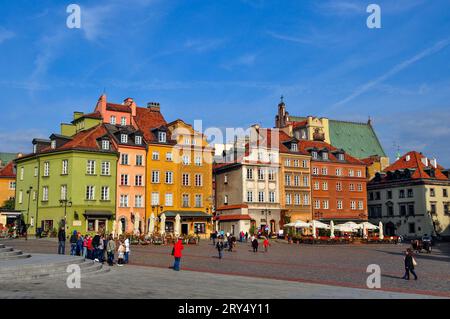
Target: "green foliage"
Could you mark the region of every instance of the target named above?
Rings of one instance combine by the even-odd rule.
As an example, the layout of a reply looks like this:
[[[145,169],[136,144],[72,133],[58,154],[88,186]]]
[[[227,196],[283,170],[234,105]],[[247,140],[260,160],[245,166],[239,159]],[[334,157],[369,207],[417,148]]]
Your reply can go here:
[[[13,210],[15,209],[15,199],[13,198],[11,199],[6,200],[0,208],[4,209]]]
[[[256,232],[256,226],[254,225],[253,224],[250,228],[250,234],[255,234]]]

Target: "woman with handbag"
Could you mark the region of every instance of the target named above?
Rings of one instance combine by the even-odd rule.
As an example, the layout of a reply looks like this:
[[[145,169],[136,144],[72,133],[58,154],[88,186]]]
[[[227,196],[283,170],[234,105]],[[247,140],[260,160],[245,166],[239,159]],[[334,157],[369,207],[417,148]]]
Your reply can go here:
[[[182,243],[182,239],[180,237],[175,244],[172,251],[172,255],[174,256],[174,263],[173,268],[175,271],[179,271],[180,270],[180,266],[182,254],[182,249],[183,251],[184,247]]]
[[[410,274],[410,271],[413,275],[415,280],[419,279],[418,278],[414,270],[415,266],[417,266],[417,263],[413,256],[412,250],[409,248],[408,248],[405,253],[406,255],[404,261],[405,269],[405,273],[402,279],[409,280],[410,278],[409,272]]]

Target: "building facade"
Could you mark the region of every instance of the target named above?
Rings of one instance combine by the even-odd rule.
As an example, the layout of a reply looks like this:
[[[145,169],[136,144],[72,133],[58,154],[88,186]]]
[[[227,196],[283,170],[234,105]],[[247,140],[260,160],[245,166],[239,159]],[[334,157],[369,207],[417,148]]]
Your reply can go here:
[[[14,164],[12,161],[9,163],[0,170],[0,207],[3,207],[7,201],[13,200],[15,198],[16,180],[16,174]]]
[[[425,235],[439,235],[443,237],[450,237],[450,183],[448,171],[438,164],[436,159],[430,159],[420,153],[413,151],[407,153],[382,172],[377,174],[368,184],[369,219],[375,223],[382,221],[387,235],[401,235],[405,237],[419,237]]]

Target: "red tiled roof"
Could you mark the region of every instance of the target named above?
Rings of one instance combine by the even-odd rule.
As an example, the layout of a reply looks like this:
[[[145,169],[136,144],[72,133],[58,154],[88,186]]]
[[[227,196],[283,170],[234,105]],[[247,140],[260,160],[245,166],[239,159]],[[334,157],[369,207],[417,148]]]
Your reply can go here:
[[[98,112],[96,112],[85,114],[82,116],[80,117],[83,118],[89,118],[98,119],[102,119],[102,117],[100,113],[100,112],[96,111]]]
[[[15,178],[16,176],[15,172],[14,171],[14,162],[9,162],[4,168],[0,170],[0,178]]]
[[[239,220],[251,220],[251,217],[248,215],[220,215],[213,218],[216,220],[222,221]]]
[[[287,142],[294,139],[294,138],[290,136],[283,131],[280,130],[279,139],[280,137],[280,144],[279,151],[282,153],[288,153],[305,155],[309,155],[309,153],[304,150],[301,150],[299,147],[297,152],[292,151],[282,143]]]
[[[300,140],[298,146],[299,144],[299,150],[306,151],[310,148],[314,148],[321,149],[325,148],[329,150],[330,151],[329,156],[329,160],[332,161],[338,161],[338,160],[332,152],[338,150],[337,148],[325,142],[320,141]],[[345,153],[344,158],[347,163],[351,164],[355,164],[364,165],[362,161],[351,156],[347,153]]]
[[[291,122],[291,123],[293,127],[293,128],[304,127],[307,125],[307,121],[305,120],[306,121],[295,122]]]
[[[136,115],[135,120],[140,130],[143,132],[145,140],[148,142],[153,142],[157,141],[157,137],[153,134],[152,129],[168,125],[160,111],[155,110],[147,108],[137,107],[136,110]],[[170,140],[169,136],[167,136],[167,140]]]
[[[385,169],[384,172],[395,172],[396,170],[411,169],[415,169],[415,170],[411,177],[413,179],[428,178],[426,179],[432,178],[424,170],[428,168],[433,168],[429,160],[427,167],[422,161],[423,158],[427,158],[422,154],[415,151],[411,151],[402,156],[402,157]],[[443,167],[438,164],[435,170],[435,179],[442,180],[448,180],[448,178],[442,173]],[[408,161],[407,158],[409,155],[410,159]]]
[[[242,208],[248,208],[248,205],[246,204],[237,204],[235,205],[225,205],[218,208],[217,207],[217,211],[221,211],[237,209]]]
[[[129,106],[120,104],[108,103],[106,105],[106,109],[110,111],[123,112],[127,113],[131,113],[131,109]]]

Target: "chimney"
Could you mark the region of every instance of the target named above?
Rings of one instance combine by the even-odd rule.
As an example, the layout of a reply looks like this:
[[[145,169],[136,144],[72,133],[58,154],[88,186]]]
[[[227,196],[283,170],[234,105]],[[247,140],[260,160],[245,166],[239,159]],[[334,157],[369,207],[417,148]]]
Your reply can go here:
[[[99,111],[101,115],[104,116],[106,112],[106,109],[107,99],[105,94],[102,94],[98,100],[98,101],[95,108],[95,112]]]
[[[133,118],[135,115],[136,117],[136,104],[134,100],[132,100],[134,99],[129,97],[124,100],[123,104],[131,108]]]
[[[153,111],[158,111],[159,113],[160,109],[160,103],[156,102],[150,102],[148,103],[147,104],[147,108]]]

